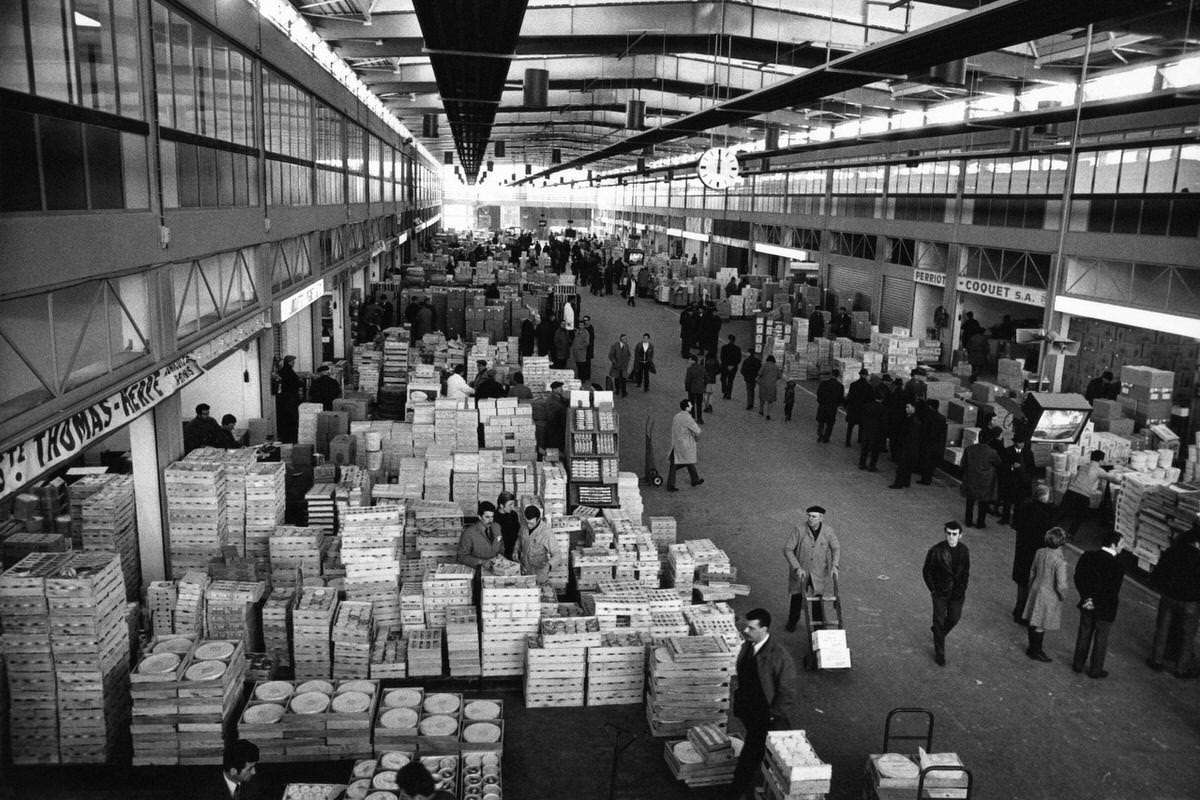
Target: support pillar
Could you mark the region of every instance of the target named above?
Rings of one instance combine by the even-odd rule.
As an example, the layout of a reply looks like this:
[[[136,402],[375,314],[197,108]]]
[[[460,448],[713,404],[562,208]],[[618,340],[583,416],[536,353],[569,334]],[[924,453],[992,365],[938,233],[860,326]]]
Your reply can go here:
[[[149,411],[133,420],[129,425],[137,519],[141,570],[144,582],[169,579],[171,575],[169,561],[169,530],[166,523],[166,505],[162,479],[163,469],[179,457],[183,450],[180,395],[177,393],[161,402]]]

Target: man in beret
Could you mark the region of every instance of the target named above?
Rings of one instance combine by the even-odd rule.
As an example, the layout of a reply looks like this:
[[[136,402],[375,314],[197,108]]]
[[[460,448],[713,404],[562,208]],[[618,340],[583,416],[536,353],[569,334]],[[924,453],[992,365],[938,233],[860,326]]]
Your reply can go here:
[[[794,632],[803,609],[806,593],[820,598],[834,591],[833,582],[838,572],[840,561],[840,544],[831,525],[824,523],[825,509],[817,504],[806,509],[806,520],[803,524],[797,523],[791,531],[783,552],[790,566],[789,577],[790,608],[785,630]],[[819,603],[814,609],[814,621],[823,620],[823,606]]]

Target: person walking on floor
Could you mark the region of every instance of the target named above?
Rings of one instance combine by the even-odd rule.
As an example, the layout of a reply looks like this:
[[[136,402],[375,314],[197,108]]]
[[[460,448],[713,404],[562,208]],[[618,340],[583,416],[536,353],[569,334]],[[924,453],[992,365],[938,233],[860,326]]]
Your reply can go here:
[[[698,324],[698,315],[693,304],[689,302],[681,313],[679,321],[681,358],[686,359],[690,357],[697,338]]]
[[[868,401],[863,404],[860,410],[860,448],[859,469],[874,472],[878,471],[877,462],[886,445],[887,435],[887,410],[882,401],[881,391],[877,390]]]
[[[989,505],[998,499],[998,471],[1002,465],[1000,456],[990,444],[990,431],[985,430],[981,432],[979,441],[964,449],[962,461],[962,481],[959,492],[965,497],[965,512],[966,524],[970,527],[973,513],[975,515],[975,527],[981,529],[986,528],[986,517]]]
[[[840,381],[840,372],[836,369],[832,369],[828,378],[819,382],[816,392],[818,437],[817,442],[828,443],[837,419],[837,411],[845,399],[845,390]]]
[[[1080,597],[1079,605],[1080,619],[1071,668],[1078,673],[1087,666],[1089,677],[1101,680],[1110,674],[1104,669],[1109,632],[1117,613],[1120,590],[1123,584],[1124,570],[1117,557],[1121,536],[1115,531],[1108,531],[1101,537],[1102,548],[1082,553],[1077,563],[1074,574],[1074,582]]]
[[[704,411],[707,413],[713,413],[713,408],[711,402],[714,390],[721,368],[714,348],[705,351],[702,361],[702,365],[704,369],[706,383],[704,393]]]
[[[649,333],[644,333],[641,341],[634,349],[633,361],[634,365],[633,372],[634,386],[642,385],[644,392],[648,392],[650,387],[650,375],[656,372],[654,361],[654,347],[651,341]]]
[[[571,356],[575,364],[577,377],[585,387],[591,381],[591,364],[589,354],[591,347],[591,338],[587,327],[581,324],[577,328],[570,346]]]
[[[924,581],[931,595],[932,605],[932,630],[936,663],[940,666],[946,665],[945,648],[946,637],[959,621],[961,617],[970,575],[970,561],[969,550],[962,542],[963,528],[956,520],[944,524],[945,540],[934,545],[928,550],[923,569]]]
[[[765,414],[767,420],[771,420],[771,412],[777,399],[777,388],[781,375],[780,370],[773,355],[768,355],[765,362],[758,374],[759,412],[760,417]]]
[[[1089,509],[1092,498],[1100,494],[1102,482],[1108,478],[1100,464],[1106,456],[1102,450],[1093,450],[1088,461],[1080,465],[1071,480],[1060,504],[1056,524],[1070,523],[1069,532],[1073,537],[1076,533]]]
[[[735,344],[736,338],[733,334],[728,336],[727,343],[720,348],[720,375],[722,398],[727,400],[731,398],[732,390],[742,359],[741,348]]]
[[[790,597],[789,613],[785,629],[789,632],[794,632],[803,611],[806,595],[821,598],[828,592],[832,592],[840,563],[840,544],[832,526],[824,522],[825,509],[817,504],[806,508],[807,521],[803,524],[797,523],[792,527],[783,551],[790,568],[788,585]],[[824,621],[823,602],[814,607],[814,621]]]
[[[889,488],[898,489],[910,487],[912,474],[918,467],[921,439],[921,419],[917,414],[917,410],[912,403],[905,403],[905,417],[893,437],[893,454],[897,461],[895,477]]]
[[[1175,671],[1176,677],[1187,679],[1200,677],[1194,658],[1195,638],[1200,617],[1200,523],[1193,523],[1191,530],[1177,535],[1174,542],[1162,555],[1152,574],[1154,582],[1161,590],[1151,654],[1146,663],[1156,671],[1162,671],[1170,633],[1174,627],[1179,629],[1178,654]]]
[[[680,411],[673,417],[671,432],[671,449],[669,455],[669,467],[667,485],[667,490],[672,492],[677,491],[675,484],[676,471],[680,468],[684,468],[688,471],[692,486],[700,486],[705,480],[699,477],[696,467],[697,459],[697,441],[702,431],[693,416],[691,400],[684,399],[679,402]]]
[[[1032,659],[1047,663],[1052,660],[1043,649],[1045,631],[1058,631],[1061,625],[1061,608],[1069,587],[1067,564],[1061,548],[1067,540],[1067,533],[1061,527],[1053,527],[1046,531],[1044,538],[1045,546],[1036,552],[1028,577],[1029,594],[1023,615],[1027,625],[1028,646],[1025,654]]]
[[[1017,588],[1016,599],[1012,612],[1013,621],[1019,624],[1025,624],[1025,607],[1028,599],[1030,573],[1036,553],[1042,547],[1046,531],[1052,527],[1055,510],[1050,501],[1050,490],[1048,486],[1040,485],[1033,496],[1020,505],[1014,515],[1015,542],[1011,576]]]
[[[945,416],[939,412],[939,400],[925,400],[925,412],[921,420],[921,441],[918,448],[918,465],[922,477],[917,481],[922,485],[931,485],[934,471],[943,462],[948,433],[948,424]]]
[[[697,423],[704,424],[703,413],[704,394],[706,387],[706,373],[698,355],[693,354],[684,377],[684,388],[692,407],[692,413]]]
[[[610,347],[608,358],[610,365],[609,375],[612,377],[616,394],[622,397],[627,397],[627,377],[632,357],[632,353],[627,341],[627,335],[622,333],[614,344]]]
[[[852,382],[846,393],[845,402],[846,415],[845,416],[846,426],[845,447],[852,447],[852,435],[855,427],[859,427],[859,444],[862,444],[861,413],[863,406],[873,401],[875,392],[869,380],[869,371],[865,368],[859,370],[858,379]]]
[[[787,380],[784,384],[784,398],[783,402],[784,414],[784,421],[790,423],[795,405],[797,381],[793,380]]]
[[[755,390],[757,385],[757,381],[762,368],[762,363],[753,349],[742,363],[741,367],[741,371],[746,387],[747,398],[746,403],[746,410],[753,410],[755,397]]]
[[[732,785],[732,798],[750,797],[755,779],[764,756],[767,732],[771,730],[789,730],[799,722],[795,708],[797,673],[793,659],[785,647],[770,636],[771,614],[763,608],[756,608],[748,612],[741,632],[744,642],[737,658],[733,696],[733,712],[746,728],[744,744],[736,765]]]
[[[571,335],[567,322],[564,318],[554,333],[552,349],[552,367],[556,369],[567,369],[568,362],[572,355],[571,342]]]

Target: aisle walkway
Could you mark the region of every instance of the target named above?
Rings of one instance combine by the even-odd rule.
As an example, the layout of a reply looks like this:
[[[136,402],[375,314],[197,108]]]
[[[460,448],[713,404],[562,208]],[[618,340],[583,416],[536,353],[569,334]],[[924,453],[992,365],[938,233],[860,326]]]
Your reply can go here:
[[[964,541],[972,550],[973,572],[962,623],[949,637],[947,667],[934,665],[929,630],[930,602],[919,576],[925,550],[941,538],[942,523],[962,516],[960,494],[941,481],[903,491],[888,490],[890,467],[874,475],[857,470],[857,453],[838,443],[845,432],[840,421],[831,444],[816,443],[814,398],[801,391],[792,422],[782,422],[782,408],[771,423],[746,410],[740,379],[732,401],[716,400],[701,437],[699,468],[707,483],[695,489],[682,480],[677,494],[646,488],[646,512],[677,515],[681,538],[710,538],[727,550],[752,594],[735,604],[740,613],[760,604],[779,617],[786,613],[787,601],[783,540],[799,509],[818,502],[826,507],[843,546],[841,580],[853,670],[801,675],[802,719],[817,749],[835,765],[835,798],[858,797],[865,754],[879,750],[886,711],[895,706],[929,707],[936,713],[936,747],[957,750],[974,769],[981,797],[1195,798],[1200,784],[1200,684],[1149,671],[1143,663],[1153,631],[1153,599],[1128,581],[1110,641],[1109,678],[1100,682],[1072,672],[1069,665],[1077,620],[1073,590],[1063,614],[1064,630],[1047,634],[1047,648],[1055,663],[1039,664],[1024,656],[1025,630],[1010,621],[1012,530],[993,522],[986,531],[967,529]],[[653,392],[620,401],[623,468],[641,470],[645,414],[656,420],[660,460],[665,461],[670,419],[682,394],[684,363],[679,357],[677,312],[642,300],[634,310],[613,298],[585,298],[604,353],[618,331],[650,331],[657,344],[659,374]],[[722,330],[748,344],[751,324],[737,320]],[[802,652],[801,633],[788,634],[776,626],[798,659]],[[582,784],[555,788],[558,796],[589,792]],[[646,758],[661,760],[661,747],[648,747]]]

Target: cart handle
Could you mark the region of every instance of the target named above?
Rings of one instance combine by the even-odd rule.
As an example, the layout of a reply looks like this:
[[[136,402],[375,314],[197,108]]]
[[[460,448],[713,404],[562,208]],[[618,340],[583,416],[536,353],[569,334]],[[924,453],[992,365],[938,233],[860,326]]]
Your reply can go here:
[[[889,743],[894,740],[901,741],[925,741],[925,751],[932,750],[934,715],[930,710],[917,707],[898,707],[889,711],[885,720],[885,726],[883,744],[883,753],[892,752]],[[892,734],[891,729],[894,718],[902,714],[912,714],[923,715],[926,719],[926,728],[924,734]]]
[[[931,765],[921,770],[919,776],[917,799],[923,797],[925,785],[926,776],[935,771],[963,773],[966,776],[967,782],[965,793],[962,797],[963,800],[967,800],[971,797],[973,786],[973,776],[971,771],[964,766],[952,765]],[[956,790],[960,787],[949,787]],[[955,796],[958,796],[956,791]]]

